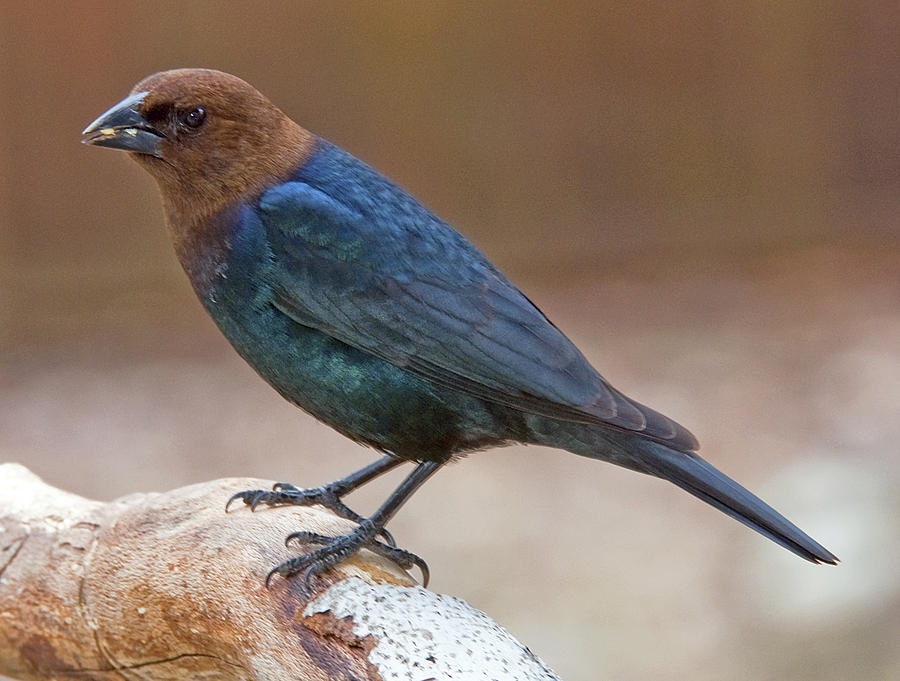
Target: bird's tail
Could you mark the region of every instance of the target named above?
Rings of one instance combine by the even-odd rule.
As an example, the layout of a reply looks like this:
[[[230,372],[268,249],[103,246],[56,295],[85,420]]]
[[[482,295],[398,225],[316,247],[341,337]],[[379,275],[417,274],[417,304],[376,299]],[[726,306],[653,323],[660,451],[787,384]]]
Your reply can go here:
[[[669,481],[810,562],[836,564],[838,558],[764,502],[694,453],[677,450],[638,434],[535,417],[530,422],[534,443],[563,448],[586,457],[603,460]]]
[[[637,448],[629,450],[634,459],[635,468],[673,483],[801,557],[814,563],[837,564],[838,558],[763,501],[695,454],[674,450],[654,441],[642,440]]]

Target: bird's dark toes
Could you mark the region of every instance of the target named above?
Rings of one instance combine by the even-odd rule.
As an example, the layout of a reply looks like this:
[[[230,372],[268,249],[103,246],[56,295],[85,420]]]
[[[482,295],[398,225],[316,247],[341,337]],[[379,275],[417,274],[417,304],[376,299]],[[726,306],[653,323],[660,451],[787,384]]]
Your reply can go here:
[[[295,541],[302,543],[307,543],[327,545],[336,538],[332,536],[328,536],[306,531],[298,531],[290,534],[285,538],[285,545],[288,545],[290,542]]]
[[[278,500],[273,498],[271,492],[263,490],[259,490],[253,497],[249,504],[251,511],[255,511],[260,504],[264,504],[268,506],[274,506],[279,504]]]
[[[274,484],[272,490],[252,490],[234,494],[226,506],[226,511],[233,501],[240,499],[254,510],[260,505],[264,505],[272,507],[281,506],[307,506],[320,505],[330,510],[340,517],[360,523],[364,518],[344,504],[330,486],[316,488],[300,489],[289,483],[279,482]]]
[[[358,527],[346,535],[328,536],[306,531],[293,532],[284,539],[286,545],[294,541],[302,543],[320,545],[321,547],[303,555],[291,559],[279,565],[270,572],[267,578],[267,585],[274,574],[289,577],[302,571],[304,572],[304,582],[308,585],[311,578],[342,562],[364,548],[368,549],[396,563],[406,571],[417,566],[423,574],[423,584],[427,585],[429,577],[429,569],[424,560],[412,553],[376,540],[375,537],[383,533],[383,528],[379,528],[368,519],[363,519]]]
[[[304,570],[304,584],[308,591],[312,576],[318,575],[341,562],[358,551],[360,546],[353,546],[356,542],[347,541],[352,535],[347,535],[336,537],[326,537],[312,533],[294,533],[298,535],[309,534],[313,543],[325,543],[324,547],[309,553],[289,559],[278,565],[269,572],[266,579],[267,588],[274,574],[287,578],[292,576]]]
[[[321,505],[331,510],[342,517],[356,521],[362,517],[350,509],[327,489],[323,488],[300,489],[288,483],[274,483],[272,490],[249,490],[237,493],[231,497],[226,505],[226,511],[234,501],[240,499],[254,511],[261,504],[272,507],[281,506],[304,506]]]
[[[410,570],[414,567],[418,567],[422,575],[422,586],[427,587],[430,577],[430,571],[426,562],[420,557],[408,551],[393,546],[389,546],[380,542],[373,541],[365,545],[366,548],[392,561],[405,570]]]
[[[235,494],[227,500],[225,509],[226,513],[229,512],[231,505],[236,501],[240,499],[246,505],[251,507],[251,510],[254,510],[260,501],[261,496],[270,493],[265,490],[246,490]]]
[[[266,586],[269,587],[272,577],[276,574],[284,578],[288,578],[296,574],[301,571],[304,571],[304,584],[308,591],[311,575],[318,574],[339,561],[335,561],[335,563],[324,565],[323,560],[327,554],[320,549],[310,553],[295,557],[283,562],[270,570],[266,578]]]
[[[296,541],[302,543],[308,543],[325,544],[334,537],[329,537],[311,532],[303,531],[298,531],[288,535],[285,539],[286,545],[292,541]],[[379,532],[377,536],[382,536],[389,547],[397,547],[396,543],[391,533],[383,527]]]

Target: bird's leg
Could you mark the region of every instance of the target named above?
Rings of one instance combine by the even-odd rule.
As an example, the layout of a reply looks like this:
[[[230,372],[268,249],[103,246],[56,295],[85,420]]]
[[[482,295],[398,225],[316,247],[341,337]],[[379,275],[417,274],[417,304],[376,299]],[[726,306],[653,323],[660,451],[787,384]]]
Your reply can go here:
[[[357,528],[345,535],[330,537],[308,532],[296,532],[286,538],[286,544],[293,540],[323,545],[312,552],[288,560],[271,570],[266,579],[267,585],[275,573],[287,578],[303,570],[306,586],[312,577],[347,559],[361,549],[366,548],[392,560],[406,570],[417,565],[421,570],[427,586],[429,571],[424,561],[414,554],[375,540],[376,536],[384,531],[384,526],[413,493],[443,464],[435,462],[424,462],[419,464],[371,517],[362,519]]]
[[[279,482],[274,485],[272,490],[246,490],[233,495],[226,504],[226,512],[234,501],[239,499],[254,510],[261,504],[269,506],[283,506],[294,505],[303,506],[320,505],[330,510],[340,517],[359,523],[366,519],[348,507],[340,498],[401,464],[405,461],[392,456],[385,456],[371,464],[343,478],[317,488],[300,489],[288,483]],[[395,541],[385,529],[381,533],[392,547]]]

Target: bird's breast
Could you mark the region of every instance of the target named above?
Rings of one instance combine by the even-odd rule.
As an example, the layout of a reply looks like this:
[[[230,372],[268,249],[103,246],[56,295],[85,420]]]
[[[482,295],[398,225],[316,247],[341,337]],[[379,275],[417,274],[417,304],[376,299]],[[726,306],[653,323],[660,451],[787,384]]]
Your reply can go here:
[[[262,228],[253,210],[245,204],[238,204],[227,208],[193,225],[173,229],[173,239],[177,256],[199,299],[213,316],[217,301],[225,292],[237,286],[247,287],[259,273],[257,264],[265,247]],[[246,295],[251,292],[245,288],[241,295]]]

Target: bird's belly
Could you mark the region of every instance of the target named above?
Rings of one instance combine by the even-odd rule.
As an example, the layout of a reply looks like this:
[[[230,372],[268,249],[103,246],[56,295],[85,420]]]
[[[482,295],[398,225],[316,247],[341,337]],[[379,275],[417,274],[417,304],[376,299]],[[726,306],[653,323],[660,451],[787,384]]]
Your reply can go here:
[[[315,329],[298,324],[269,303],[263,290],[249,296],[245,286],[239,291],[229,291],[227,281],[223,281],[202,301],[224,334],[242,357],[285,398],[351,439],[412,460],[445,460],[456,454],[517,439],[513,422],[518,420],[504,409],[463,393],[437,386],[405,370],[339,341]]]

